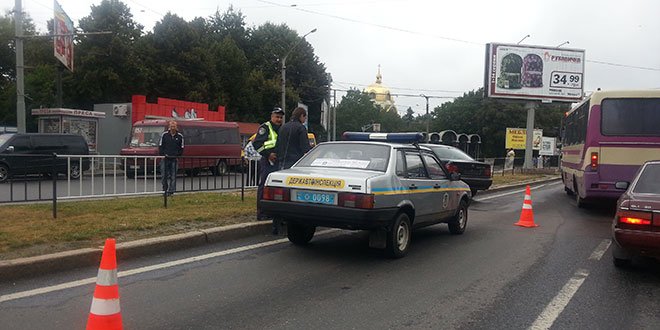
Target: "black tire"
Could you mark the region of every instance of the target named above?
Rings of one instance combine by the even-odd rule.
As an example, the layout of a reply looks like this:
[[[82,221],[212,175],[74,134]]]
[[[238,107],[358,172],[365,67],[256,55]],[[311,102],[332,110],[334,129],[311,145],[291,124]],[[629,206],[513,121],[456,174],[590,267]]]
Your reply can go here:
[[[477,189],[471,189],[471,197],[475,197],[477,195],[478,191]]]
[[[309,243],[313,237],[315,232],[316,228],[315,226],[309,226],[294,222],[287,222],[287,236],[289,241],[296,245],[305,245]]]
[[[612,247],[612,258],[614,266],[618,268],[629,268],[632,264],[632,257],[622,248],[615,242],[613,242]]]
[[[578,192],[575,192],[576,204],[578,208],[583,208],[585,207],[585,203],[583,198],[581,198]]]
[[[126,174],[127,178],[132,179],[136,178],[135,177],[135,173],[134,171],[129,169],[129,170],[126,171]]]
[[[3,164],[0,164],[0,183],[3,183],[7,181],[10,175],[9,169],[7,165]]]
[[[574,192],[570,189],[568,187],[564,187],[564,189],[567,195],[570,196],[574,195]]]
[[[71,179],[79,179],[81,175],[81,169],[79,164],[71,164],[70,168],[69,175]]]
[[[399,258],[404,256],[409,249],[411,238],[411,227],[410,220],[407,214],[402,212],[397,215],[395,219],[392,227],[387,233],[387,242],[386,251],[389,256],[393,258]]]
[[[221,160],[220,160],[216,166],[212,167],[212,173],[217,176],[221,175],[225,175],[229,174],[229,167],[225,161]]]
[[[461,200],[460,204],[455,216],[448,223],[448,229],[452,235],[458,235],[463,234],[466,228],[468,220],[468,206],[466,200]]]
[[[622,259],[614,257],[613,258],[613,263],[615,267],[620,268],[624,268],[622,269],[629,268],[632,264],[632,260],[630,259]]]
[[[200,170],[196,168],[194,169],[190,169],[185,172],[187,176],[192,177],[194,177],[198,175],[200,171]]]

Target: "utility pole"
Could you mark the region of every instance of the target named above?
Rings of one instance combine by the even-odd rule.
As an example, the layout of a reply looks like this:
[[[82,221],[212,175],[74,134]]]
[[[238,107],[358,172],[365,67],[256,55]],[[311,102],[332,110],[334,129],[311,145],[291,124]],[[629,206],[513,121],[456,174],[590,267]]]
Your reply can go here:
[[[429,96],[427,96],[424,94],[420,94],[420,96],[424,97],[426,100],[426,141],[424,142],[429,142],[430,133],[429,130],[430,130],[429,127],[430,118],[429,113]]]
[[[336,114],[336,90],[334,90],[333,93],[333,108],[332,112],[333,118],[333,135],[332,140],[335,141],[336,141],[336,131],[337,127]]]
[[[24,69],[23,46],[23,42],[22,5],[21,0],[15,0],[15,9],[14,13],[15,25],[16,62],[16,76],[17,110],[17,129],[18,133],[26,133],[25,101],[24,88]]]
[[[535,110],[536,102],[532,101],[525,102],[525,107],[527,110],[526,136],[526,144],[524,160],[524,168],[529,169],[533,168],[533,150],[534,124]]]

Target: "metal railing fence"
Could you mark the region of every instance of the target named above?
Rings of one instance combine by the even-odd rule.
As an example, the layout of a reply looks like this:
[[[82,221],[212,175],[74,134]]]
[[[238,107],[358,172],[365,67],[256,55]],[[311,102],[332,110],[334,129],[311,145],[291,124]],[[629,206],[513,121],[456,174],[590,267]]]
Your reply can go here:
[[[28,155],[13,154],[0,156],[0,203],[11,203],[49,201],[53,201],[53,216],[56,217],[56,200],[67,200],[163,194],[164,206],[167,207],[167,195],[163,191],[160,163],[164,157],[158,156],[82,155]],[[200,191],[241,190],[243,196],[245,188],[256,187],[259,179],[257,161],[236,157],[188,157],[176,157],[179,163],[176,180],[176,193]]]

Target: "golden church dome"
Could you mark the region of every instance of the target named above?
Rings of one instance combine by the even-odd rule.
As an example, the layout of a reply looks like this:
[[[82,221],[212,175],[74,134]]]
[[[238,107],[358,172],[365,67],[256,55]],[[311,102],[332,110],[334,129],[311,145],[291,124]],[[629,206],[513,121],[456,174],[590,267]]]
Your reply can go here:
[[[377,74],[375,83],[367,87],[364,92],[377,104],[388,111],[393,109],[394,102],[391,96],[391,92],[386,86],[382,84],[382,76],[380,72],[380,66]]]

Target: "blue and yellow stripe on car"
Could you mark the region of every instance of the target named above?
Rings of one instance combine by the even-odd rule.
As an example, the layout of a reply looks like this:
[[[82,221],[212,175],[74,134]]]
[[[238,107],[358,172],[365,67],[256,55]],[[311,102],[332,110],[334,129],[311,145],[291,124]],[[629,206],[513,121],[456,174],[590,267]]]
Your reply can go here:
[[[434,186],[421,186],[416,189],[411,189],[403,187],[397,188],[373,188],[371,192],[375,195],[391,195],[398,194],[421,193],[431,192],[446,191],[470,191],[470,189],[465,187],[459,186],[442,186],[439,188],[434,188]]]

